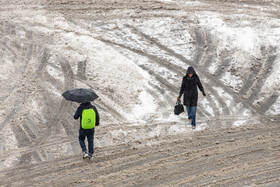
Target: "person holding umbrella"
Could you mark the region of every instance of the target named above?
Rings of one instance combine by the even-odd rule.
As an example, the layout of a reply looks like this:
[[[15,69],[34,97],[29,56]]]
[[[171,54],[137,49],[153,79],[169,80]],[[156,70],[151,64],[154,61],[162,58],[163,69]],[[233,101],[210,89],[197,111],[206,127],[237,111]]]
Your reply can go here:
[[[82,150],[83,156],[84,159],[88,157],[91,162],[93,160],[94,148],[94,140],[95,126],[99,126],[99,121],[100,119],[99,114],[97,108],[89,102],[94,100],[99,97],[90,89],[75,89],[66,92],[62,94],[66,100],[74,101],[82,104],[78,107],[74,115],[74,119],[76,119],[76,120],[80,118],[79,140],[79,142]],[[85,139],[87,136],[88,144],[88,151],[85,144]]]
[[[184,97],[183,104],[186,105],[188,115],[188,119],[191,120],[192,128],[195,129],[196,127],[196,114],[197,106],[198,94],[197,87],[199,88],[203,95],[204,96],[206,96],[202,85],[198,76],[195,71],[193,67],[188,67],[187,71],[186,76],[183,77],[183,79],[179,95],[177,99],[180,100],[181,97],[184,93]]]

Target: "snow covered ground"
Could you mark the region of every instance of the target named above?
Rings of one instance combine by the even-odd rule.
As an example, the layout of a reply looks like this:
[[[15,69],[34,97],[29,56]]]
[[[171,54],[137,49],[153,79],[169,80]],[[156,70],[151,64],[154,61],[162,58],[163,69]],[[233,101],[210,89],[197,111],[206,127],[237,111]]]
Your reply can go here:
[[[73,144],[77,134],[78,122],[71,119],[78,104],[65,102],[60,94],[73,88],[92,88],[100,97],[95,103],[100,111],[103,130],[96,138],[97,147],[121,144],[163,136],[192,132],[184,114],[174,117],[173,110],[182,80],[188,66],[193,66],[200,77],[207,94],[205,98],[200,94],[198,110],[198,131],[211,127],[224,128],[239,126],[251,123],[259,123],[260,119],[278,119],[280,114],[280,59],[279,55],[280,45],[280,26],[279,17],[273,13],[279,9],[277,1],[269,3],[263,7],[251,4],[228,4],[229,12],[224,12],[219,4],[214,5],[221,11],[213,11],[204,8],[212,4],[204,1],[165,1],[145,8],[145,3],[131,12],[129,8],[123,12],[112,10],[111,15],[104,13],[99,14],[98,9],[93,8],[94,12],[75,12],[73,5],[59,9],[65,5],[55,7],[51,2],[43,5],[32,5],[38,8],[27,5],[10,5],[1,0],[3,9],[0,20],[0,60],[1,64],[0,73],[0,152],[1,158],[0,169],[28,160],[22,155],[31,148],[46,143],[47,149],[28,155],[29,161],[34,163],[56,158],[65,153],[73,154],[78,152],[79,148]],[[60,146],[48,144],[52,140],[69,141]],[[109,137],[102,136],[107,132]],[[12,13],[7,12],[10,7]],[[131,130],[131,126],[138,127]],[[56,154],[57,149],[62,152]]]

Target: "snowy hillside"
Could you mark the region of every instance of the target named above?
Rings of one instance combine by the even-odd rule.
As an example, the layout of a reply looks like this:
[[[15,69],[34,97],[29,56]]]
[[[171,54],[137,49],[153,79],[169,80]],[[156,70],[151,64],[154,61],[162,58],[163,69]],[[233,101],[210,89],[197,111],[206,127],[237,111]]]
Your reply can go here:
[[[221,3],[206,1],[174,1],[170,0],[158,1],[147,1],[122,4],[106,1],[102,3],[86,1],[77,2],[67,1],[41,1],[35,2],[22,0],[17,4],[11,4],[7,1],[1,1],[0,24],[0,90],[0,170],[21,164],[42,162],[56,159],[63,155],[74,155],[80,152],[77,137],[79,123],[72,118],[78,104],[65,101],[61,95],[64,91],[74,88],[92,88],[100,97],[95,103],[101,114],[101,127],[97,130],[95,143],[97,148],[141,142],[145,145],[157,144],[153,139],[166,136],[192,133],[185,114],[174,116],[173,110],[183,77],[188,67],[193,66],[199,75],[207,95],[205,98],[199,92],[197,132],[208,128],[217,129],[279,121],[280,111],[280,42],[279,1],[267,1],[260,5],[258,0],[250,3]]]

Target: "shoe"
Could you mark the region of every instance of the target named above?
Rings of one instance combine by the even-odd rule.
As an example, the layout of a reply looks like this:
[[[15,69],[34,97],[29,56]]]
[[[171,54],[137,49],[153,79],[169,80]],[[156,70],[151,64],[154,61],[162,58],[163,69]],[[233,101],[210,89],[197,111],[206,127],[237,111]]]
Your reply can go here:
[[[90,155],[89,158],[90,161],[93,161],[93,155]]]
[[[196,126],[192,126],[192,129],[196,129]]]
[[[83,152],[83,159],[90,157],[89,156],[87,152]]]

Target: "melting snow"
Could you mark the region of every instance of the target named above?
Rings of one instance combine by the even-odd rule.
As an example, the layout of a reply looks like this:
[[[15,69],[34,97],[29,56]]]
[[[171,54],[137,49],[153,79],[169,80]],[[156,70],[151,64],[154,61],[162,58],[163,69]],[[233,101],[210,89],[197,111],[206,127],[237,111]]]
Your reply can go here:
[[[154,98],[149,94],[145,91],[143,91],[139,94],[139,98],[141,102],[141,104],[137,105],[133,110],[132,112],[137,119],[143,120],[147,120],[151,118],[152,117],[151,115],[154,111],[155,113],[156,106]]]

